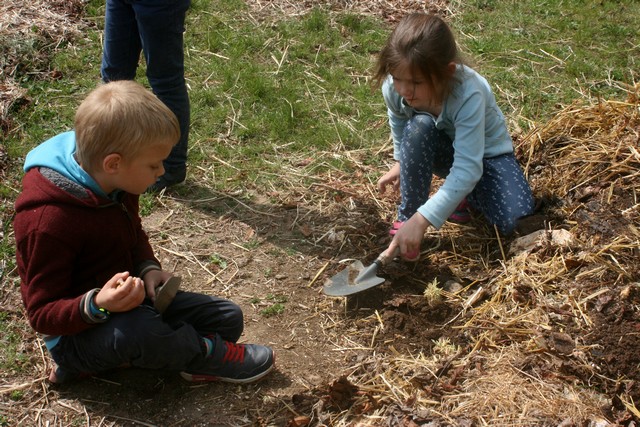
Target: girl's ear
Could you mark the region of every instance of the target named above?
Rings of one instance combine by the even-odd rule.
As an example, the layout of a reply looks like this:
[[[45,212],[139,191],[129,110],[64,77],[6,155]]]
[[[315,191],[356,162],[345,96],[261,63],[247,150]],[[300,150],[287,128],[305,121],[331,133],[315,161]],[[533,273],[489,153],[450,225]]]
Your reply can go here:
[[[112,174],[117,173],[122,161],[121,155],[117,153],[111,153],[105,157],[102,163],[103,171],[108,174]]]
[[[454,74],[457,66],[458,65],[454,62],[450,62],[447,66],[447,71],[452,75]]]

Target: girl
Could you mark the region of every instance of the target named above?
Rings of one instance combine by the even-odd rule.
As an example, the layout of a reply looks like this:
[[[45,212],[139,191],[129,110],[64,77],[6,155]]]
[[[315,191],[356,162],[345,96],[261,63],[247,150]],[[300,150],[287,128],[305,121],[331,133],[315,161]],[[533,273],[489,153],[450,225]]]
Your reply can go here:
[[[380,54],[374,77],[375,86],[381,87],[388,113],[394,147],[395,164],[378,182],[379,191],[384,192],[387,186],[400,191],[401,201],[398,207],[398,218],[390,232],[394,237],[385,254],[391,254],[398,250],[405,259],[414,260],[418,258],[421,241],[428,225],[439,229],[447,219],[462,222],[469,220],[468,206],[480,212],[505,235],[514,231],[518,218],[531,214],[534,208],[534,201],[531,190],[514,156],[512,141],[507,129],[505,119],[486,80],[481,75],[461,62],[453,34],[445,22],[440,17],[416,12],[405,17],[392,33]],[[446,178],[439,189],[430,197],[432,174]]]

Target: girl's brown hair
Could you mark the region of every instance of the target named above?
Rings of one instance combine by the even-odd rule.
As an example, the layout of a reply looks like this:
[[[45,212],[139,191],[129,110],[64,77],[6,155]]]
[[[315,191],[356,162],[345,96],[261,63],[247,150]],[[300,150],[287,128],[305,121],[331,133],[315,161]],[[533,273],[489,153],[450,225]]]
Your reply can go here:
[[[388,75],[401,66],[408,66],[414,74],[421,73],[426,80],[430,91],[437,97],[436,101],[442,101],[451,91],[454,81],[454,77],[449,68],[450,63],[462,63],[457,47],[454,35],[447,24],[439,16],[422,13],[414,13],[404,17],[399,23],[389,37],[386,44],[380,53],[373,79],[374,87],[379,88]]]
[[[77,144],[76,159],[87,171],[96,170],[106,156],[112,153],[118,153],[125,158],[135,157],[141,149],[156,144],[167,144],[172,146],[176,144],[180,135],[180,128],[176,117],[172,111],[150,91],[140,84],[133,81],[122,80],[100,85],[87,96],[76,112],[74,124]]]

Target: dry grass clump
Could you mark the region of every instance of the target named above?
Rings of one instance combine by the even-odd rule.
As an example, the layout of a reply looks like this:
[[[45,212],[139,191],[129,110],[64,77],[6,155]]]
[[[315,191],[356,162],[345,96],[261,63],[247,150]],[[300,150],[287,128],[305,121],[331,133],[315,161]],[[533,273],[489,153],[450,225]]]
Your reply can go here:
[[[302,1],[262,0],[247,3],[259,17],[278,16],[293,16],[302,15],[317,7],[328,8],[334,11],[349,11],[356,14],[367,15],[377,15],[390,22],[396,22],[404,15],[412,12],[451,13],[450,2],[446,0],[423,1],[419,0],[402,0],[398,1],[380,0],[306,0]]]
[[[630,92],[628,101],[600,100],[594,104],[587,104],[584,99],[579,99],[561,111],[547,123],[534,129],[522,140],[521,147],[529,147],[524,170],[535,175],[538,188],[553,189],[556,196],[563,197],[572,192],[581,191],[581,195],[594,191],[595,186],[611,194],[618,189],[631,189],[640,174],[640,110],[638,96],[640,92],[640,83]]]
[[[637,282],[636,254],[640,243],[638,220],[637,182],[640,171],[640,103],[637,95],[640,84],[626,102],[601,100],[594,104],[578,101],[564,109],[547,123],[531,131],[520,147],[529,146],[526,167],[537,194],[550,194],[562,200],[564,224],[550,223],[537,244],[503,259],[501,268],[494,268],[481,280],[488,297],[473,304],[465,304],[468,299],[450,296],[447,301],[457,314],[442,327],[452,329],[469,340],[469,346],[461,351],[402,354],[392,351],[369,359],[366,369],[353,369],[353,383],[371,392],[378,403],[386,402],[386,409],[365,416],[349,413],[350,418],[364,419],[365,425],[378,425],[381,419],[401,421],[405,425],[418,425],[422,422],[479,425],[574,425],[582,423],[606,425],[604,409],[609,403],[608,397],[561,371],[568,366],[583,373],[582,378],[594,378],[605,382],[614,380],[602,377],[590,359],[590,348],[582,340],[594,325],[587,306],[615,287],[622,287]],[[469,265],[490,264],[490,260],[473,261],[455,254],[446,259],[452,271],[469,272]],[[588,203],[595,216],[594,229],[584,232],[585,223],[576,216]],[[555,226],[561,226],[568,237],[561,242],[552,235]],[[631,413],[640,413],[623,392],[620,398]],[[474,292],[474,288],[465,290],[468,296]]]
[[[505,347],[494,353],[491,358],[482,360],[482,369],[471,369],[462,385],[462,390],[443,399],[444,405],[448,406],[446,412],[453,420],[469,414],[477,414],[477,418],[481,425],[557,425],[558,421],[571,420],[587,420],[596,421],[603,419],[592,409],[601,407],[606,403],[602,396],[588,389],[573,386],[541,377],[540,372],[527,372],[517,365],[523,364],[518,358],[522,353],[522,348],[518,344],[514,347]]]
[[[9,111],[16,102],[26,96],[26,90],[20,87],[14,80],[20,76],[30,72],[46,73],[49,57],[48,53],[61,44],[80,35],[87,23],[77,18],[84,6],[82,0],[35,0],[31,1],[3,0],[0,4],[0,129],[4,132],[9,130]]]

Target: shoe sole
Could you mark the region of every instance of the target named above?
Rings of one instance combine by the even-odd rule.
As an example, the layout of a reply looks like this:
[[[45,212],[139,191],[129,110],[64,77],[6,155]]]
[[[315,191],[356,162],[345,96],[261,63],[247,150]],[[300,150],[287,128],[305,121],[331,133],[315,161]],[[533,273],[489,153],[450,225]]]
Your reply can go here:
[[[68,376],[65,378],[60,377],[58,374],[58,369],[57,365],[54,365],[51,370],[49,375],[47,379],[52,384],[57,385],[74,382],[75,381],[86,379],[93,377],[93,374],[89,373],[83,373],[75,375]]]
[[[273,360],[271,366],[266,370],[252,377],[248,378],[240,379],[223,377],[204,374],[194,374],[182,371],[180,372],[180,376],[187,381],[192,382],[222,382],[238,384],[246,384],[255,382],[261,379],[273,370],[275,366],[275,352],[273,355]]]

